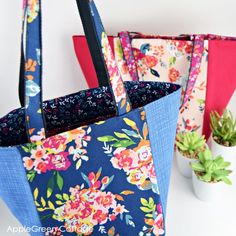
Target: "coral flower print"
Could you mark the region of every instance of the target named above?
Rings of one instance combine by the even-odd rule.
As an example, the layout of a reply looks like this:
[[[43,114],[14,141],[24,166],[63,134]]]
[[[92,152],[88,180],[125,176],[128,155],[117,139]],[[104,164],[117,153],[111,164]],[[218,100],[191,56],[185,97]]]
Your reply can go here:
[[[137,116],[119,117],[120,121],[118,125],[111,126],[110,119],[105,122],[98,122],[92,125],[82,127],[38,141],[24,145],[21,149],[24,164],[33,195],[36,208],[42,223],[43,227],[55,227],[45,235],[76,235],[80,236],[93,235],[99,236],[104,235],[114,236],[137,235],[163,235],[164,229],[164,224],[159,195],[147,124],[145,120],[146,113],[143,109],[136,109]],[[102,135],[95,135],[98,129],[102,131]],[[140,199],[144,199],[148,202],[143,201],[140,207]],[[67,232],[59,232],[63,228]]]
[[[105,60],[108,71],[110,78],[111,84],[114,92],[115,99],[119,106],[122,111],[130,112],[131,108],[131,107],[129,103],[123,82],[123,81],[119,73],[119,70],[116,63],[111,47],[110,47],[108,39],[105,33],[103,32],[101,36],[102,38],[102,50]]]
[[[83,160],[88,161],[86,147],[91,138],[88,134],[91,132],[91,128],[86,129],[84,128],[79,128],[60,135],[56,135],[42,141],[36,141],[35,143],[27,144],[23,147],[24,153],[28,155],[23,158],[24,165],[27,171],[31,171],[28,174],[29,178],[30,178],[36,174],[40,174],[45,173],[49,171],[65,171],[70,168],[72,160],[77,161],[76,168],[77,170],[81,165]],[[68,151],[65,150],[68,149]]]
[[[134,148],[135,153],[137,154],[139,159],[139,163],[143,164],[150,163],[150,162],[152,159],[152,155],[151,150],[150,141],[146,140],[142,140],[136,148]]]
[[[90,235],[94,232],[94,227],[103,225],[109,221],[110,222],[115,221],[119,215],[123,215],[129,212],[124,205],[120,204],[115,194],[105,190],[113,180],[114,176],[110,177],[106,176],[98,180],[102,173],[102,169],[99,169],[98,173],[90,172],[87,177],[83,172],[82,175],[84,179],[88,185],[88,188],[85,188],[84,184],[80,186],[76,186],[70,189],[70,194],[71,194],[66,202],[62,203],[63,205],[55,209],[54,214],[54,218],[59,221],[64,222],[64,226],[71,232],[75,232],[79,235]],[[128,218],[133,219],[129,214]],[[58,194],[57,197],[62,198]]]
[[[122,170],[128,171],[129,170],[131,166],[137,166],[138,164],[138,157],[135,151],[131,149],[122,148],[118,148],[114,151],[114,155],[111,159],[111,163],[112,161],[113,166],[119,169],[124,169]]]
[[[147,55],[145,58],[145,63],[147,66],[147,67],[151,68],[157,65],[158,61],[158,60],[155,56],[151,56]]]
[[[148,190],[152,189],[154,193],[159,193],[154,166],[151,150],[150,142],[151,141],[147,140],[148,134],[147,124],[145,122],[141,133],[137,126],[135,122],[129,119],[124,118],[124,122],[133,130],[124,129],[123,132],[125,133],[115,132],[115,136],[107,136],[99,137],[98,140],[104,143],[104,149],[106,154],[110,157],[110,161],[115,169],[123,170],[127,176],[127,181],[132,184],[137,186],[141,190]],[[140,141],[137,144],[134,140],[134,137]],[[132,148],[129,148],[129,146],[136,144],[136,146]],[[108,141],[112,146],[107,146]],[[121,140],[118,138],[124,138],[127,140]],[[113,150],[113,147],[118,147]]]
[[[177,81],[180,77],[180,72],[174,68],[171,68],[169,71],[168,78],[169,76],[169,81],[172,82],[172,83]]]

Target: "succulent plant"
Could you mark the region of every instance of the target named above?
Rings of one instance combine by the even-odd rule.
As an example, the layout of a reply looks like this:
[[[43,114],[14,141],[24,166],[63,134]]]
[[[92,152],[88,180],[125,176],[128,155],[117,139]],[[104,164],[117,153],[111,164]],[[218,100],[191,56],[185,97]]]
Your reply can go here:
[[[228,110],[225,109],[222,116],[220,116],[218,112],[214,111],[212,112],[210,116],[211,122],[210,127],[211,127],[213,139],[219,144],[230,147],[231,146],[235,146],[236,144],[236,120],[233,116],[232,112]]]
[[[223,157],[222,156],[218,156],[215,158],[213,158],[212,153],[209,149],[206,149],[206,150],[198,154],[199,158],[198,161],[191,163],[191,167],[193,171],[195,171],[196,174],[198,178],[202,181],[210,183],[214,183],[222,181],[227,184],[230,185],[232,184],[229,178],[228,179],[229,174],[233,171],[226,169],[226,168],[230,166],[230,162],[225,162]]]
[[[204,136],[200,136],[196,131],[192,132],[185,132],[177,134],[176,139],[176,144],[180,152],[182,152],[184,156],[194,159],[196,159],[198,155],[198,153],[204,150],[205,148],[206,141]]]

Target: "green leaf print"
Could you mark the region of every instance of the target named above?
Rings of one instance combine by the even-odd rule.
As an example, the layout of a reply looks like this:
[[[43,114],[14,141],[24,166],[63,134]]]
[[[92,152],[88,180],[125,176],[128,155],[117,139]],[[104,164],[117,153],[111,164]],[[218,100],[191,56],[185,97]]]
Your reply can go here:
[[[103,137],[98,137],[97,140],[103,142],[107,142],[118,141],[118,139],[112,136],[101,136]]]
[[[47,186],[47,198],[49,198],[52,194],[54,190],[55,185],[54,176],[54,174],[49,180]]]
[[[56,175],[57,185],[60,191],[62,191],[64,183],[64,181],[62,177],[58,171]]]

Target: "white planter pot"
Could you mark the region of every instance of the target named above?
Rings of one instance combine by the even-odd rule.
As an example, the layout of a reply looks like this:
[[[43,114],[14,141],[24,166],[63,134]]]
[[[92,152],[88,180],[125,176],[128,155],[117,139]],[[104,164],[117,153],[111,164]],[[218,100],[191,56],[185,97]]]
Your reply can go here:
[[[226,161],[231,163],[231,166],[229,167],[233,172],[230,176],[230,177],[235,185],[236,177],[236,146],[230,147],[228,147],[218,144],[212,137],[210,142],[211,144],[211,148],[213,156],[215,157],[219,155],[221,155],[225,160]]]
[[[178,148],[177,147],[176,154],[177,164],[179,171],[183,176],[187,178],[191,178],[192,174],[192,170],[190,164],[191,162],[196,161],[195,159],[191,159],[184,156],[179,152]]]
[[[193,189],[196,196],[199,200],[204,201],[208,201],[206,202],[213,201],[222,201],[223,197],[224,199],[225,189],[230,187],[226,185],[226,184],[222,182],[214,183],[207,183],[202,181],[198,179],[195,173],[194,171],[192,174]]]

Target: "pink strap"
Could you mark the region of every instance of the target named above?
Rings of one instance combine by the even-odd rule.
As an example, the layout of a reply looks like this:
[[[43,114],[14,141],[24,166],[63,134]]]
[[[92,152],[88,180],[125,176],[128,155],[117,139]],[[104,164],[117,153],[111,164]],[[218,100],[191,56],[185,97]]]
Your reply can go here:
[[[137,69],[134,56],[133,53],[131,42],[129,35],[129,32],[125,31],[123,31],[119,33],[120,42],[123,50],[124,57],[126,61],[130,75],[133,81],[138,81],[138,76]]]
[[[187,102],[191,94],[195,84],[198,76],[200,72],[200,68],[202,57],[202,55],[204,51],[204,40],[205,36],[203,35],[181,35],[183,36],[178,36],[178,39],[191,39],[192,37],[193,43],[193,47],[191,63],[190,69],[189,78],[186,88],[186,90],[182,106]],[[131,44],[130,33],[126,31],[124,31],[119,33],[119,36],[122,47],[123,48],[124,58],[128,66],[129,72],[132,78],[132,80],[137,81],[139,80],[137,72],[137,69],[134,56],[133,55],[132,45]],[[154,36],[152,37],[162,38],[164,38],[160,36]],[[142,38],[145,36],[141,35],[139,36]],[[167,37],[170,38],[175,38],[173,37]]]
[[[182,106],[184,106],[189,99],[190,96],[192,92],[198,76],[200,72],[200,68],[202,59],[202,57],[204,50],[204,35],[194,35],[194,41],[193,39],[194,44],[193,45],[193,49],[192,53],[190,69],[189,78],[186,88],[186,90],[183,103]]]

